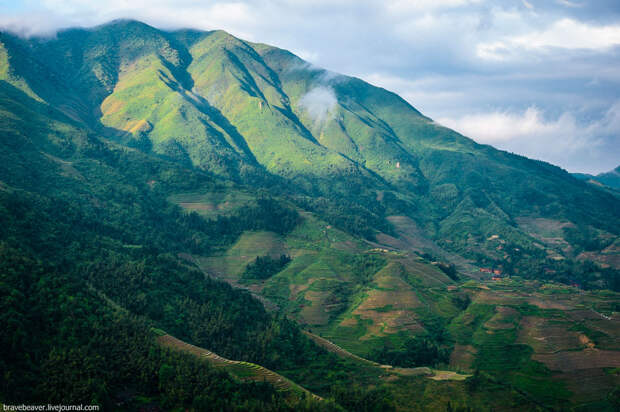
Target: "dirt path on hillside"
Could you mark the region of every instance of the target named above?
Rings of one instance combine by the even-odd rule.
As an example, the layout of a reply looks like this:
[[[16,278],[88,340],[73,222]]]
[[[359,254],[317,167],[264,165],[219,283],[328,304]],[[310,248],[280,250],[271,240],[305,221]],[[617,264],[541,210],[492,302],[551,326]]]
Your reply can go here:
[[[258,381],[266,381],[273,385],[277,390],[299,395],[302,392],[319,400],[324,400],[321,397],[311,392],[283,376],[259,365],[247,362],[232,360],[222,357],[215,353],[200,347],[195,346],[180,340],[169,334],[165,334],[157,338],[158,343],[163,346],[188,353],[205,360],[215,367],[226,369],[231,374],[241,380]]]
[[[326,339],[305,330],[304,329],[303,333],[317,344],[329,352],[333,353],[341,357],[350,359],[381,369],[385,372],[402,376],[423,376],[435,380],[463,380],[472,375],[466,375],[451,371],[446,371],[434,370],[428,367],[403,368],[390,365],[382,365],[376,362],[366,359],[354,354]]]

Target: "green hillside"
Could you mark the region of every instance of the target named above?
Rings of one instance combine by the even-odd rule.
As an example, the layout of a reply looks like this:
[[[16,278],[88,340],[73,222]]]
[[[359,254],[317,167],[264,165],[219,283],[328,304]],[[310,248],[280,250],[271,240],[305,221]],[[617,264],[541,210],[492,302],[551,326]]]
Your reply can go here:
[[[617,192],[580,181],[558,167],[480,145],[432,121],[395,94],[357,79],[316,68],[283,49],[244,41],[221,31],[163,31],[139,22],[122,20],[90,29],[67,29],[50,38],[23,38],[0,32],[0,325],[2,336],[0,403],[97,403],[107,410],[456,410],[613,409],[618,407],[620,252],[620,198]]]
[[[576,173],[572,174],[579,179],[584,180],[591,182],[595,184],[601,184],[609,187],[615,189],[620,189],[620,166],[613,170],[605,173],[601,173],[595,176],[588,174]]]
[[[3,33],[3,79],[27,94],[55,107],[90,131],[128,146],[210,172],[225,179],[284,190],[295,204],[323,215],[331,223],[346,231],[372,239],[380,232],[394,234],[387,217],[404,214],[414,220],[425,236],[447,252],[459,254],[479,266],[498,266],[505,272],[529,275],[556,272],[555,279],[588,285],[613,283],[609,276],[575,267],[574,261],[583,261],[582,251],[592,252],[586,260],[610,263],[601,256],[620,229],[618,197],[580,182],[561,169],[478,144],[427,119],[397,95],[354,78],[330,73],[312,66],[288,52],[270,46],[246,42],[221,31],[208,32],[188,31],[164,32],[135,21],[119,21],[90,30],[73,29],[60,32],[55,39],[22,40]],[[537,227],[522,223],[541,218],[565,228],[556,242],[546,238]],[[590,231],[597,238],[597,247],[585,247],[570,229],[577,226]],[[486,240],[496,235],[506,243],[501,252]]]

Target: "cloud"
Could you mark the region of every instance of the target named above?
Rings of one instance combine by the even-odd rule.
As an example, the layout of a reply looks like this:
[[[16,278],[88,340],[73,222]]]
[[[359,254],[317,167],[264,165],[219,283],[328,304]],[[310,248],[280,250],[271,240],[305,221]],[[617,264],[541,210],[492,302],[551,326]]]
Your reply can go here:
[[[296,51],[296,54],[301,58],[311,63],[316,61],[318,60],[320,55],[318,52],[309,50],[301,49]]]
[[[419,0],[415,1],[405,0],[391,0],[385,2],[388,10],[393,13],[412,12],[426,11],[430,10],[460,7],[483,3],[483,0]]]
[[[597,26],[582,23],[572,19],[563,19],[556,22],[547,29],[540,32],[534,32],[511,39],[511,43],[527,48],[537,48],[554,47],[572,49],[580,48],[583,49],[605,49],[620,44],[620,24],[615,25]]]
[[[477,45],[476,50],[478,57],[485,59],[498,60],[503,60],[508,57],[514,57],[513,53],[523,50],[541,50],[554,48],[561,49],[578,49],[601,50],[608,49],[620,44],[620,24],[608,25],[592,25],[580,22],[573,19],[566,18],[555,22],[543,30],[530,32],[523,34],[489,42],[484,42]]]
[[[577,128],[574,116],[568,113],[563,114],[555,120],[549,121],[545,120],[540,110],[533,106],[528,108],[522,113],[495,112],[467,115],[457,119],[444,118],[438,119],[439,123],[457,130],[468,136],[472,136],[477,142],[493,144],[518,139],[548,139],[563,136],[574,135]],[[572,149],[577,149],[588,142],[581,142],[576,145],[572,144]],[[562,150],[567,149],[563,146]]]
[[[583,7],[583,4],[581,3],[574,2],[567,0],[556,0],[556,2],[567,7],[578,8]]]
[[[338,101],[333,89],[331,87],[317,86],[312,89],[308,92],[300,99],[298,104],[301,108],[305,109],[315,122],[323,122],[329,116],[332,109],[334,108]]]
[[[568,164],[577,170],[593,172],[615,168],[620,161],[617,157],[617,146],[620,142],[618,136],[620,128],[620,101],[618,101],[606,111],[603,117],[585,124],[579,122],[573,113],[566,112],[553,119],[547,119],[542,111],[533,105],[521,113],[517,113],[497,111],[467,115],[455,119],[449,118],[438,119],[438,123],[456,130],[480,143],[484,143],[539,159],[561,164]],[[593,167],[584,164],[596,160],[604,163]],[[610,149],[610,153],[603,153]]]

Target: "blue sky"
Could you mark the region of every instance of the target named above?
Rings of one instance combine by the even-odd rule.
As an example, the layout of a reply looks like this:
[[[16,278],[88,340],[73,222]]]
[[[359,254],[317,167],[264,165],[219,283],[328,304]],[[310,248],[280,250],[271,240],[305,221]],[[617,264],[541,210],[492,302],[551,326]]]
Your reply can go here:
[[[0,26],[25,35],[52,35],[58,28],[70,26],[92,26],[117,18],[131,18],[141,20],[160,28],[190,27],[204,29],[222,29],[247,40],[267,43],[291,50],[312,63],[340,73],[357,76],[398,93],[426,115],[480,142],[559,165],[570,171],[599,173],[620,165],[620,0],[418,0],[414,1],[396,0],[249,0],[227,1],[190,0],[108,0],[99,2],[84,0],[0,1]]]

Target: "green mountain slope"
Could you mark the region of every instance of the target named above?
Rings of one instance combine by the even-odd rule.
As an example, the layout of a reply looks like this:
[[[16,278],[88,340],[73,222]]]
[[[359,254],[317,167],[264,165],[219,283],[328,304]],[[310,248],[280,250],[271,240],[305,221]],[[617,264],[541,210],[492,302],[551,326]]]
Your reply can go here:
[[[608,186],[616,189],[620,188],[620,166],[609,172],[603,173],[597,175],[597,180]]]
[[[120,21],[89,30],[66,30],[51,40],[34,39],[27,41],[3,34],[3,78],[20,89],[56,107],[91,130],[132,147],[184,163],[239,182],[258,182],[268,186],[276,182],[293,186],[287,191],[307,208],[332,216],[329,220],[347,230],[373,237],[373,229],[390,232],[387,215],[406,215],[417,222],[424,234],[449,252],[456,252],[481,265],[501,266],[504,270],[539,271],[546,265],[558,266],[536,255],[540,241],[547,254],[575,260],[579,247],[570,236],[561,236],[567,247],[559,247],[522,221],[541,218],[550,219],[560,225],[589,227],[602,242],[620,231],[618,197],[579,182],[559,168],[480,145],[429,120],[395,94],[356,79],[315,68],[290,53],[274,47],[242,41],[222,31],[207,32],[189,31],[164,32],[135,21]],[[495,254],[485,240],[496,235],[515,246]],[[341,210],[365,217],[361,225],[336,219]],[[515,248],[525,251],[516,257]],[[327,199],[317,203],[316,195]]]
[[[596,183],[602,184],[615,189],[620,189],[620,166],[613,170],[608,172],[598,174],[597,176],[587,174],[577,173],[572,174],[579,179],[589,181],[593,181]]]
[[[329,73],[311,66],[288,52],[268,46],[248,43],[222,32],[162,32],[139,22],[121,21],[89,30],[70,30],[59,33],[57,39],[22,41],[11,37],[10,65],[22,84],[58,107],[70,106],[70,102],[77,99],[91,118],[93,127],[102,125],[116,130],[126,143],[164,154],[220,174],[230,173],[233,164],[252,168],[257,162],[269,172],[288,178],[302,177],[316,179],[346,176],[350,183],[364,181],[364,189],[396,189],[411,205],[431,214],[424,224],[440,226],[461,201],[469,198],[509,224],[518,216],[543,213],[572,219],[573,203],[587,197],[605,217],[610,212],[617,218],[615,200],[575,182],[561,170],[482,146],[432,122],[398,96],[354,78]],[[576,217],[601,227],[603,219],[593,210],[578,204]],[[429,194],[453,196],[447,204],[428,198]],[[49,79],[43,81],[36,73],[47,71]],[[425,212],[415,217],[424,221]],[[571,204],[570,212],[562,207]],[[612,228],[618,231],[616,220]]]
[[[164,199],[172,194],[196,189],[235,193],[240,189],[178,164],[113,143],[102,141],[59,111],[36,100],[6,82],[0,82],[1,135],[0,234],[0,267],[2,346],[2,383],[0,394],[3,404],[61,402],[95,403],[112,410],[151,408],[203,410],[207,408],[270,410],[357,410],[360,405],[390,411],[395,403],[406,410],[420,409],[401,397],[392,400],[392,391],[437,385],[422,375],[418,379],[399,377],[390,389],[383,386],[383,369],[341,360],[312,344],[294,323],[277,314],[268,314],[258,300],[215,280],[207,279],[181,255],[209,255],[236,242],[242,232],[260,230],[286,237],[300,223],[287,206],[264,200],[209,221],[183,213]],[[195,358],[164,350],[157,343],[151,327],[163,328],[191,343],[212,349],[227,357],[264,365],[327,399],[323,401],[303,399],[265,383],[247,383],[247,371],[242,368],[230,374]],[[423,409],[446,404],[449,398],[469,403],[462,384],[447,397],[425,396]],[[250,199],[261,194],[252,191]]]
[[[182,213],[164,200],[170,188],[215,187],[211,177],[118,145],[101,142],[54,108],[39,103],[7,82],[0,82],[1,145],[0,222],[0,287],[2,291],[0,322],[3,328],[2,381],[0,396],[4,404],[59,402],[67,401],[98,404],[109,410],[134,410],[149,407],[206,409],[214,407],[223,409],[336,410],[340,408],[328,401],[321,404],[282,392],[267,383],[246,384],[244,380],[210,367],[202,361],[162,350],[150,328],[156,326],[230,357],[266,364],[295,377],[295,369],[320,369],[319,365],[303,367],[305,361],[333,362],[337,360],[318,350],[291,321],[267,313],[259,302],[221,282],[205,279],[201,273],[178,258],[180,252],[205,253],[221,244],[226,245],[246,229],[287,231],[287,215],[294,222],[294,213],[268,202],[246,211],[242,217],[208,222]]]

